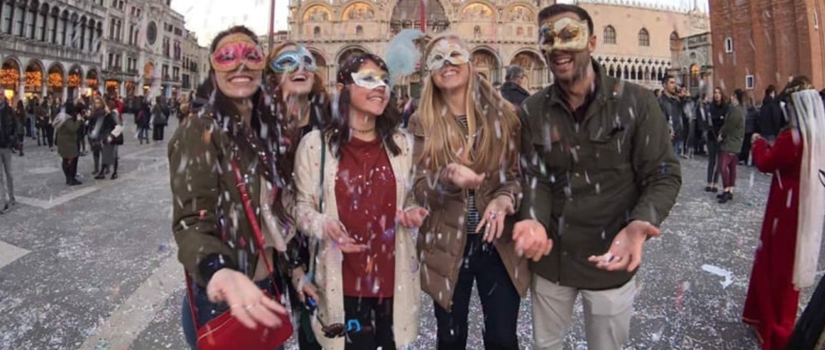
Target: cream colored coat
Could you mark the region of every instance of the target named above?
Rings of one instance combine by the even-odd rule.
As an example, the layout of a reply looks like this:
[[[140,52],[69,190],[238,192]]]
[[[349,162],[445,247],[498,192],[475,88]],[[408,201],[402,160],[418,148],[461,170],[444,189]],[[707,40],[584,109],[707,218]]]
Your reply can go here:
[[[326,220],[338,220],[338,210],[335,194],[335,180],[338,169],[338,163],[327,143],[323,191],[324,206],[322,214],[318,211],[320,178],[321,146],[321,131],[313,131],[303,138],[297,149],[294,180],[296,185],[297,193],[295,216],[299,230],[313,237],[312,248],[316,239],[321,242],[317,260],[315,256],[314,248],[310,249],[312,261],[318,262],[315,274],[315,284],[319,293],[318,308],[319,316],[326,325],[337,323],[345,323],[344,300],[342,281],[342,252],[334,245],[324,238],[323,229]],[[397,348],[408,345],[416,340],[419,326],[420,296],[419,262],[416,256],[416,250],[411,231],[399,225],[396,230],[395,251],[395,287],[393,301],[393,332]],[[396,181],[397,199],[397,207],[407,209],[414,205],[410,189],[412,182],[412,155],[411,138],[399,131],[392,138],[402,151],[397,157],[388,153]],[[345,350],[345,337],[332,339],[324,337],[320,324],[317,319],[312,318],[312,328],[321,346],[327,350]]]

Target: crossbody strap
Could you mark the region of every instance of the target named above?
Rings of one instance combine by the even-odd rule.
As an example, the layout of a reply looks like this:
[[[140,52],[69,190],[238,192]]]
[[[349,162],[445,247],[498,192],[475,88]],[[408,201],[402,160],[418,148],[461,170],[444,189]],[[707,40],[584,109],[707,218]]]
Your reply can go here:
[[[325,173],[326,151],[326,142],[323,133],[321,133],[321,150],[320,173],[320,190],[318,204],[318,211],[323,214],[324,210],[324,183]],[[317,266],[317,262],[320,243],[320,240],[316,240],[314,247],[314,252],[310,262],[310,268],[308,274],[309,280],[314,283],[315,277],[315,271]]]

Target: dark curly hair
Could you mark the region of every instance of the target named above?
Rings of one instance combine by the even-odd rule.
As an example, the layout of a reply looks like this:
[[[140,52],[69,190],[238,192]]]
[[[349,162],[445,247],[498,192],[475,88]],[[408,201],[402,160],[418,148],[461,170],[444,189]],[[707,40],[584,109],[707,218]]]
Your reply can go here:
[[[378,56],[371,53],[351,56],[339,69],[336,82],[345,86],[340,93],[337,100],[333,100],[333,116],[323,133],[324,138],[329,140],[330,147],[335,157],[340,159],[342,146],[349,142],[350,138],[349,111],[351,100],[349,86],[353,83],[351,73],[357,72],[366,61],[373,61],[382,71],[389,72],[386,63]],[[400,124],[402,117],[396,106],[396,99],[395,94],[391,93],[387,106],[382,114],[376,118],[376,133],[393,156],[397,156],[401,151],[397,144],[392,140],[394,133]]]

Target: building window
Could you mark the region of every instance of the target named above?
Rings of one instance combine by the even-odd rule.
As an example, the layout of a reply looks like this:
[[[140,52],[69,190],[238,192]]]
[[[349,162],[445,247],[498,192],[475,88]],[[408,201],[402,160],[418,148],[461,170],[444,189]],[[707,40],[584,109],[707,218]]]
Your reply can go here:
[[[50,43],[55,44],[57,43],[57,28],[59,24],[59,20],[58,17],[59,15],[57,11],[53,11],[51,14],[51,20],[48,27],[49,29],[49,35],[48,33]]]
[[[638,36],[639,46],[648,47],[650,46],[650,41],[649,32],[644,28],[643,28],[639,31]]]
[[[313,34],[315,38],[319,38],[321,35],[321,31],[320,27],[316,26],[313,30]]]
[[[747,90],[753,90],[755,85],[754,76],[752,75],[746,75],[745,80],[746,80],[745,85]]]
[[[732,53],[733,51],[733,40],[731,37],[727,37],[725,40],[724,44],[725,46],[725,52],[728,53]]]
[[[27,26],[26,33],[26,37],[31,39],[35,39],[35,25],[37,21],[37,8],[33,8],[28,11],[26,11],[25,22]]]
[[[45,42],[47,41],[47,31],[48,27],[49,13],[48,6],[44,4],[44,7],[41,12],[40,17],[41,21],[39,21],[38,26],[39,40]]]
[[[2,32],[7,34],[11,34],[12,28],[12,18],[13,6],[7,1],[2,1],[2,28],[0,28]]]
[[[363,27],[359,25],[356,28],[356,36],[362,36],[363,34]]]
[[[68,22],[67,18],[62,15],[61,14],[58,24],[58,29],[59,31],[57,44],[63,46],[67,45],[66,44],[66,34],[68,30]]]
[[[617,42],[617,38],[615,28],[609,25],[604,29],[603,36],[603,38],[604,44],[616,44]]]

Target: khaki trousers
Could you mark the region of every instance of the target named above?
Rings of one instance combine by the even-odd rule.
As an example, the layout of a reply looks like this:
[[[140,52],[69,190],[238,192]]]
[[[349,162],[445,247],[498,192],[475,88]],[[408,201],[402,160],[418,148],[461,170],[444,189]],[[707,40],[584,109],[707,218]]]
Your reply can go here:
[[[565,333],[571,322],[575,302],[578,295],[582,294],[585,322],[585,326],[588,349],[593,350],[620,350],[628,342],[632,307],[636,290],[636,282],[635,277],[620,288],[609,290],[591,291],[562,286],[544,279],[537,275],[533,275],[532,288],[532,309],[534,336],[533,348],[537,350],[561,350]]]

